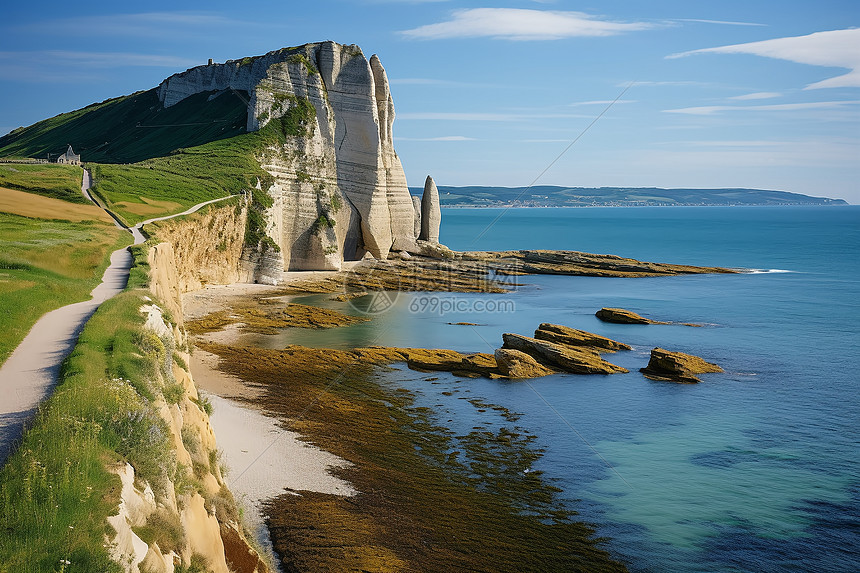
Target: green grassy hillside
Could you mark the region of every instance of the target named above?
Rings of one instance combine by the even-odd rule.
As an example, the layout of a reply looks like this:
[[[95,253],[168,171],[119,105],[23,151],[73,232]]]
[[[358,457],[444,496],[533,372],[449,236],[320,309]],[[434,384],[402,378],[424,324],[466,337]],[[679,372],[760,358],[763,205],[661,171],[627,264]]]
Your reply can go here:
[[[90,291],[99,284],[112,252],[131,242],[130,234],[115,227],[112,223],[99,220],[74,221],[37,219],[8,213],[0,212],[0,242],[3,246],[3,252],[0,256],[0,365],[4,361],[24,337],[38,318],[47,312],[64,305],[88,299]]]
[[[19,190],[34,193],[75,203],[89,204],[81,191],[81,169],[75,166],[51,164],[0,164],[0,187]]]
[[[0,138],[0,157],[30,157],[44,159],[50,154],[52,158],[65,152],[69,143],[85,162],[112,163],[132,163],[155,157],[165,156],[180,148],[191,147],[245,133],[248,93],[239,91],[207,92],[193,95],[167,109],[161,105],[154,89],[112,99],[41,121],[28,127],[19,128]]]

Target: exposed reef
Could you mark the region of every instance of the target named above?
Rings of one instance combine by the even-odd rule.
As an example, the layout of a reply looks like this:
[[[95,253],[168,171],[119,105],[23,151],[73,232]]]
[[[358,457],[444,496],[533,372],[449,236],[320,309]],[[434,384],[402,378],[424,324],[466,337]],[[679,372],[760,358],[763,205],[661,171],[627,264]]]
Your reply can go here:
[[[639,370],[648,378],[657,381],[668,381],[686,383],[697,383],[701,381],[695,374],[710,373],[718,373],[723,372],[722,368],[699,357],[679,352],[670,351],[660,348],[654,348],[651,352],[651,356],[648,366]]]
[[[457,435],[442,426],[431,409],[416,405],[413,392],[381,382],[374,370],[346,351],[291,347],[281,350],[203,344],[202,348],[219,356],[222,371],[264,391],[255,403],[277,415],[311,442],[354,464],[335,471],[336,475],[351,482],[359,493],[349,498],[309,492],[286,492],[267,505],[267,522],[278,557],[285,571],[482,571],[516,572],[561,571],[626,571],[624,565],[613,561],[587,525],[580,522],[547,478],[533,465],[542,454],[528,430],[517,425],[518,413],[475,399],[468,401],[489,423]],[[378,349],[364,349],[371,356]]]
[[[645,262],[634,259],[611,255],[593,254],[574,251],[544,250],[520,250],[516,251],[480,251],[462,252],[461,260],[480,262],[499,273],[526,274],[550,274],[607,277],[645,277],[716,273],[723,274],[731,274],[739,271],[724,268]]]
[[[731,269],[644,262],[626,258],[566,251],[453,252],[439,245],[440,256],[411,255],[407,258],[393,258],[386,261],[364,260],[351,267],[349,271],[322,278],[317,277],[294,281],[284,287],[280,294],[317,293],[343,293],[342,301],[372,291],[480,292],[499,293],[507,292],[519,286],[520,277],[531,274],[549,274],[579,276],[596,276],[621,278],[671,276],[683,274],[734,273]]]
[[[367,321],[368,318],[355,316],[328,309],[300,304],[290,303],[282,307],[274,307],[272,299],[258,298],[242,301],[233,305],[230,310],[222,310],[187,322],[186,327],[190,333],[199,334],[220,330],[231,324],[241,324],[244,331],[265,334],[275,334],[279,329],[291,327],[308,328],[329,328],[349,325]]]

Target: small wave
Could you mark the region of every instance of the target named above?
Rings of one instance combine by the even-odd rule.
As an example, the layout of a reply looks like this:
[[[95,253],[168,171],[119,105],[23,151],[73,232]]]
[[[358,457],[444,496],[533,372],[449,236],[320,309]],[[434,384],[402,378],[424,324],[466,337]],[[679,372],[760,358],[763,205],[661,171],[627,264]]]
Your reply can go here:
[[[743,273],[744,272],[748,274],[765,274],[786,273],[793,273],[797,271],[781,269],[744,269]]]

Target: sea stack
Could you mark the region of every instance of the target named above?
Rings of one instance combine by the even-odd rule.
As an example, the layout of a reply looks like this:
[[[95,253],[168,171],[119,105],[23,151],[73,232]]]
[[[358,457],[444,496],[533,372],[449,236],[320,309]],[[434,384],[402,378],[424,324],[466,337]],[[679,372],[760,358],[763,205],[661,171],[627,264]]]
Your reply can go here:
[[[439,232],[441,220],[441,212],[438,189],[432,177],[428,175],[426,179],[421,204],[421,232],[418,239],[434,243],[439,243]]]
[[[420,237],[421,233],[421,214],[422,208],[421,199],[417,196],[412,196],[413,207],[414,213],[414,234],[416,239]]]

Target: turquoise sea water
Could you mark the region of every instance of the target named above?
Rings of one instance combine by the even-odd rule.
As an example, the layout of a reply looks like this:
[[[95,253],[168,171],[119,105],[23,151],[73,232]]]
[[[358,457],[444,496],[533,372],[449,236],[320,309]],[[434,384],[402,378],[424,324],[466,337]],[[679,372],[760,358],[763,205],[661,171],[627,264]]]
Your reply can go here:
[[[648,260],[759,269],[750,274],[626,279],[544,276],[522,277],[523,286],[508,294],[400,294],[393,308],[371,322],[335,332],[285,331],[284,335],[255,341],[273,347],[289,342],[330,346],[381,344],[490,352],[500,345],[503,331],[530,335],[540,322],[554,322],[591,331],[631,344],[635,350],[604,356],[632,373],[612,376],[551,376],[525,383],[467,379],[442,374],[430,385],[424,375],[403,369],[386,375],[392,383],[419,391],[421,404],[437,408],[441,422],[464,432],[479,424],[498,425],[463,398],[480,398],[524,414],[516,424],[537,435],[546,452],[536,466],[561,487],[585,520],[597,524],[599,535],[610,537],[608,548],[634,571],[802,571],[835,572],[860,571],[860,251],[860,207],[704,208],[663,208],[523,209],[507,211],[480,239],[475,239],[502,210],[443,210],[442,241],[457,250],[539,248],[611,253]],[[727,373],[705,375],[698,386],[648,381],[638,372],[655,346],[692,353],[722,365]],[[623,307],[660,320],[703,323],[703,329],[676,325],[609,325],[594,318],[594,311],[605,306]],[[479,323],[474,327],[448,324],[461,321]]]

